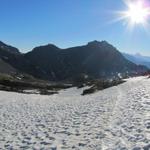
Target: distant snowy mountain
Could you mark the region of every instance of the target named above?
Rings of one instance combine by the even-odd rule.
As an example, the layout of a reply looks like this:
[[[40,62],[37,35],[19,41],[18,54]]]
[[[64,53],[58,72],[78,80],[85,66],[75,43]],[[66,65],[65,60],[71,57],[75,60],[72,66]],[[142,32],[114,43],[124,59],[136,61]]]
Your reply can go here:
[[[138,53],[134,55],[132,54],[122,53],[126,59],[127,59],[138,65],[144,65],[148,67],[149,69],[150,67],[150,57],[148,56],[144,56],[140,54],[138,54]]]

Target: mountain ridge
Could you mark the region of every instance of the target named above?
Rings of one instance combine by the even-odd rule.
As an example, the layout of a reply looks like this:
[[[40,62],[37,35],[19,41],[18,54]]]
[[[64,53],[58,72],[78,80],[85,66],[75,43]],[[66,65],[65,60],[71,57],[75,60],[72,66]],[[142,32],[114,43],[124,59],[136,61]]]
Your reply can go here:
[[[110,44],[106,41],[102,41],[100,42],[95,40],[90,42],[85,45],[78,46],[64,49],[60,48],[53,44],[49,44],[41,46],[36,47],[30,51],[24,54],[20,53],[18,49],[0,42],[0,58],[5,62],[9,64],[19,72],[27,73],[37,78],[40,78],[46,80],[58,81],[62,80],[71,79],[84,74],[92,77],[97,78],[114,77],[121,73],[122,74],[132,74],[141,73],[147,70],[147,68],[143,66],[139,66],[126,59],[114,46]]]
[[[139,54],[134,54],[122,53],[125,58],[138,65],[144,65],[148,67],[150,70],[150,56],[144,56],[138,53]]]

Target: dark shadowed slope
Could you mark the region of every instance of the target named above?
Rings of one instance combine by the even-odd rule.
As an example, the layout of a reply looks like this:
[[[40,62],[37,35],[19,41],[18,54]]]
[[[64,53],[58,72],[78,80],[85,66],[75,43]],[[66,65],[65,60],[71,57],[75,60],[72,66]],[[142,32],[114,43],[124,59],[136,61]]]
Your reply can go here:
[[[25,53],[25,57],[42,70],[44,70],[46,75],[50,78],[56,80],[61,80],[66,79],[77,76],[80,74],[86,74],[96,78],[103,77],[108,77],[118,75],[118,73],[128,73],[126,72],[132,73],[144,71],[146,70],[146,68],[141,66],[138,66],[124,58],[124,56],[114,47],[105,41],[100,42],[96,41],[94,41],[87,44],[88,45],[81,46],[65,49],[61,49],[53,45],[48,45],[36,48],[32,51],[26,54]]]
[[[12,66],[5,62],[1,59],[0,60],[0,73],[12,74],[16,72],[16,69],[12,67]]]
[[[1,68],[5,69],[8,73],[8,70],[12,73],[11,69],[12,71],[13,69],[13,73],[25,73],[38,76],[39,71],[34,64],[31,64],[29,60],[27,60],[24,56],[24,54],[20,53],[18,49],[3,43],[4,42],[0,42],[0,58],[1,60],[0,64]],[[7,63],[7,67],[6,65]]]
[[[20,53],[18,49],[8,45],[0,42],[0,57],[1,61],[0,64],[0,68],[7,68],[8,64],[10,69],[5,69],[11,71],[13,68],[16,72],[29,74],[37,78],[40,78],[46,80],[58,81],[71,79],[84,74],[94,78],[111,77],[118,76],[118,74],[126,75],[127,74],[133,74],[145,72],[147,68],[143,66],[139,66],[133,63],[128,60],[114,47],[110,44],[105,41],[100,42],[96,41],[92,41],[94,42],[90,42],[86,45],[65,49],[61,49],[51,44],[34,48],[32,51],[25,54]]]
[[[19,50],[16,48],[12,46],[6,44],[0,41],[0,49],[3,50],[7,51],[8,52],[16,54],[20,54]]]

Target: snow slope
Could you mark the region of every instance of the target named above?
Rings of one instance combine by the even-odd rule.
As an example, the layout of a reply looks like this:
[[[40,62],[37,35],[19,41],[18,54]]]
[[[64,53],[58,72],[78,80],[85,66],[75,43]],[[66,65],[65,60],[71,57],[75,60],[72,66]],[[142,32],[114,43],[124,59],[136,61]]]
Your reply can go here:
[[[0,149],[17,149],[21,150],[28,149],[33,149],[37,150],[41,149],[46,150],[72,150],[70,149],[79,150],[131,150],[129,149],[138,150],[142,149],[149,150],[150,148],[150,80],[143,77],[130,79],[124,84],[101,91],[91,95],[81,96],[82,90],[80,89],[72,88],[65,91],[61,91],[58,95],[47,96],[33,95],[28,95],[16,93],[0,91]]]

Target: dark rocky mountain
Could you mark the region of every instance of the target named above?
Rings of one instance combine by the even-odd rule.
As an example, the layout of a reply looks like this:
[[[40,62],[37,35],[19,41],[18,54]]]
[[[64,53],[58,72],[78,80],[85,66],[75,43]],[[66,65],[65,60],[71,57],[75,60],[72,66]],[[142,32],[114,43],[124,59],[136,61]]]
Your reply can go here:
[[[35,48],[30,52],[24,55],[26,59],[30,61],[30,63],[35,65],[40,71],[40,72],[41,73],[37,74],[39,78],[50,80],[53,80],[58,79],[60,78],[56,78],[57,71],[59,71],[60,67],[59,69],[60,64],[58,63],[60,63],[59,54],[60,49],[55,46],[51,44],[49,44],[49,45],[37,47]]]
[[[14,74],[16,71],[16,69],[12,67],[12,66],[1,59],[0,60],[0,73],[9,74]]]
[[[20,73],[25,73],[33,75],[33,76],[38,74],[40,72],[41,75],[41,73],[38,69],[35,65],[30,63],[30,61],[25,58],[24,55],[25,54],[20,53],[18,49],[14,47],[7,45],[2,42],[0,42],[0,69],[1,67],[0,72],[3,73],[1,72],[5,73],[9,73],[13,74]]]
[[[3,50],[4,50],[8,52],[16,54],[20,54],[19,50],[16,48],[6,44],[0,41],[0,49]]]
[[[49,45],[38,47],[34,49],[30,52],[26,54],[25,55],[26,59],[28,59],[31,63],[36,65],[37,66],[42,70],[45,72],[46,77],[51,80],[63,80],[75,77],[79,75],[84,74],[97,78],[108,77],[116,76],[120,73],[124,74],[128,73],[130,74],[142,72],[146,70],[146,67],[142,66],[135,65],[135,64],[129,61],[114,47],[105,41],[100,42],[96,41],[93,41],[84,46],[74,47],[66,49],[61,49],[53,45]]]
[[[34,48],[32,51],[25,54],[20,53],[18,49],[0,42],[0,73],[5,68],[10,68],[6,70],[12,72],[16,72],[29,74],[37,78],[48,80],[56,81],[65,80],[71,79],[81,75],[84,75],[96,78],[102,78],[109,77],[118,76],[118,74],[130,74],[141,73],[147,70],[147,68],[143,66],[139,66],[133,63],[128,60],[114,47],[105,41],[100,42],[96,41],[92,41],[86,45],[65,49],[61,49],[51,44]]]

